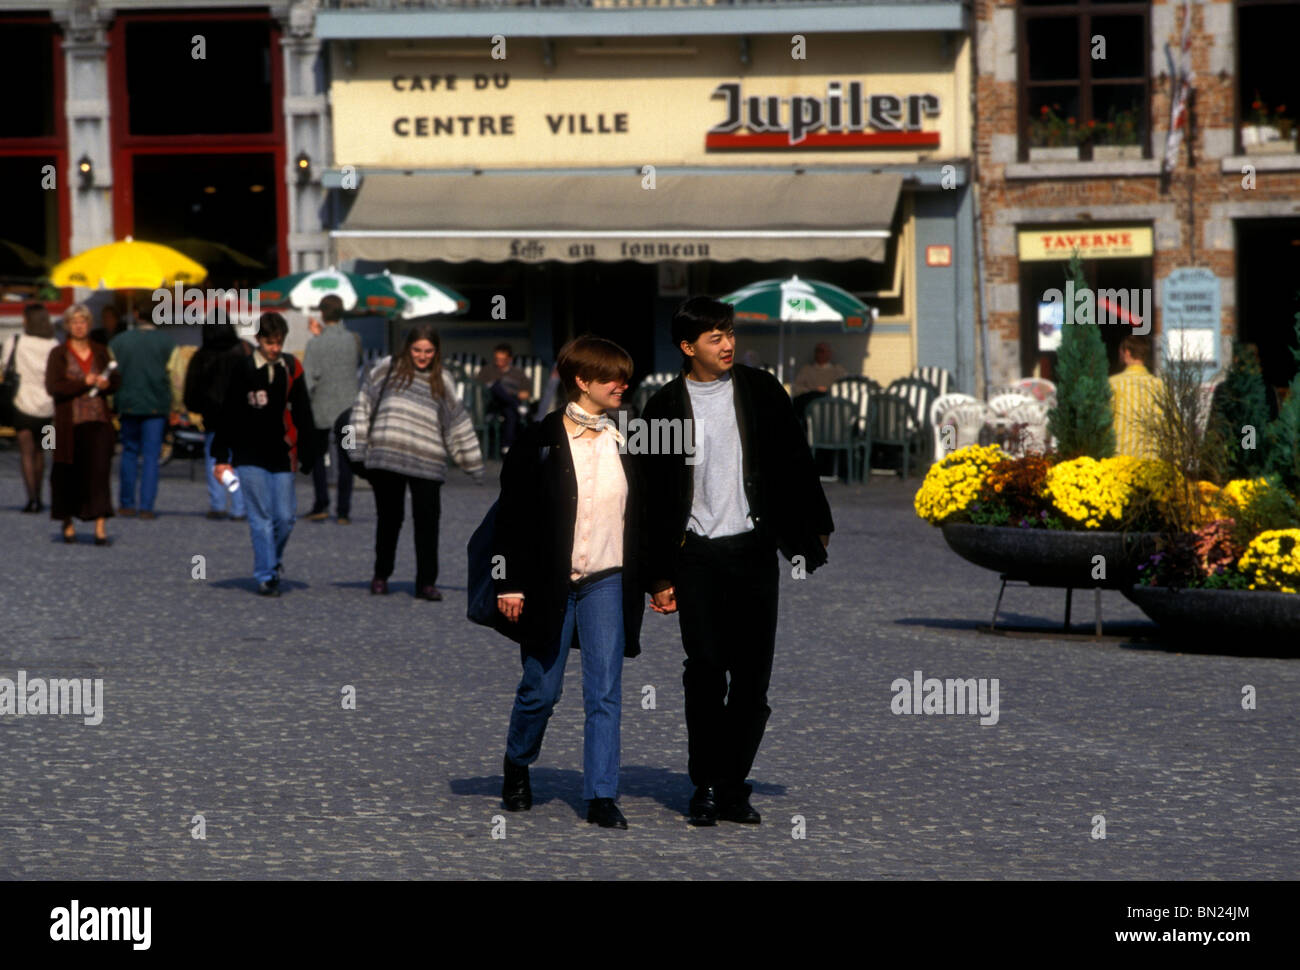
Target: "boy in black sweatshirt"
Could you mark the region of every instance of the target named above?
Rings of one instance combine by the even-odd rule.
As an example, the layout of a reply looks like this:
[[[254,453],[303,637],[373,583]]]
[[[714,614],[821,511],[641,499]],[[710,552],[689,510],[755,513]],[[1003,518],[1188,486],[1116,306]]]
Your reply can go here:
[[[278,596],[283,554],[297,514],[293,471],[309,474],[316,459],[311,408],[301,365],[292,355],[281,352],[288,327],[283,315],[269,311],[260,317],[256,351],[233,366],[211,450],[216,463],[212,473],[219,480],[231,470],[236,474],[246,503],[254,556],[254,574],[260,596]]]

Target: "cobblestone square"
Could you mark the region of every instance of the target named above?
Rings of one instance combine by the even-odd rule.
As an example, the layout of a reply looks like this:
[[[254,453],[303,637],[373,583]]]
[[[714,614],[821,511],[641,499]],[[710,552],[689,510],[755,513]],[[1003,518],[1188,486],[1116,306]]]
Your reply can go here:
[[[254,596],[247,525],[206,519],[201,467],[193,482],[183,461],[165,467],[156,521],[110,520],[111,547],[93,547],[87,523],[76,546],[65,546],[47,515],[24,515],[15,452],[0,452],[0,581],[4,605],[0,676],[103,678],[103,723],[72,716],[0,716],[0,878],[301,879],[717,878],[910,879],[1283,879],[1300,872],[1297,839],[1300,667],[1292,660],[1186,653],[1139,644],[982,636],[999,585],[995,575],[960,561],[910,507],[919,480],[826,485],[836,522],[828,567],[802,581],[785,574],[768,731],[751,778],[763,825],[693,829],[686,824],[686,746],[677,619],[646,613],[642,656],[625,664],[621,792],[630,830],[611,833],[586,824],[581,796],[581,687],[573,668],[533,774],[534,810],[512,816],[499,806],[502,749],[519,660],[513,644],[465,620],[465,542],[496,495],[497,465],[489,465],[488,487],[477,488],[455,469],[443,491],[440,604],[414,600],[409,514],[389,597],[369,596],[375,518],[370,490],[359,487],[351,526],[299,520],[287,549],[285,596],[270,601]],[[996,725],[970,715],[893,714],[891,682],[920,670],[926,678],[998,678],[1000,711]],[[1008,589],[1004,622],[1060,624],[1061,590]],[[1117,593],[1104,593],[1106,623],[1141,634],[1155,629]],[[1092,596],[1075,596],[1078,630],[1091,626]],[[310,508],[310,480],[298,477],[299,513]],[[1242,686],[1257,688],[1257,710],[1242,710]],[[356,710],[344,710],[342,691],[355,687]],[[192,579],[195,555],[204,557],[206,579]],[[1105,816],[1105,840],[1093,837],[1096,815]],[[191,837],[200,814],[207,838]]]

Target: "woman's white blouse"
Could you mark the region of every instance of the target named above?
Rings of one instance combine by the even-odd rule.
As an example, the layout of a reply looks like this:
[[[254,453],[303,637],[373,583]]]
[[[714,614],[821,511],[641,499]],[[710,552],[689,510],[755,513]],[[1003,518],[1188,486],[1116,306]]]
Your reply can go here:
[[[576,581],[586,576],[623,565],[623,527],[627,493],[627,483],[614,433],[608,428],[595,436],[583,436],[584,427],[567,435],[571,451],[578,488],[578,505],[573,543],[571,579]]]

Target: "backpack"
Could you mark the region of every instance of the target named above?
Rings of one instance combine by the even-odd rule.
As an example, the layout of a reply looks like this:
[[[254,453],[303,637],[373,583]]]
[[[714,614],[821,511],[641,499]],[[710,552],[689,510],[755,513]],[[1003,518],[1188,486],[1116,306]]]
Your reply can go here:
[[[495,628],[499,614],[495,584],[492,575],[492,553],[499,502],[499,498],[490,508],[472,535],[467,546],[468,566],[467,593],[468,597],[467,618],[476,624]]]

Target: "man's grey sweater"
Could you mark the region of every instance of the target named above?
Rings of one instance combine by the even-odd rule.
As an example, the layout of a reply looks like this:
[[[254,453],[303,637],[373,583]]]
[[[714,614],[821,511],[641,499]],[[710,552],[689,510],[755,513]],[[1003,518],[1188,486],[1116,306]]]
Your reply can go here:
[[[311,339],[307,344],[303,361],[304,373],[311,402],[316,429],[330,429],[341,413],[353,404],[358,388],[357,371],[360,364],[361,340],[359,335],[346,329],[341,323],[325,324],[321,334]]]

